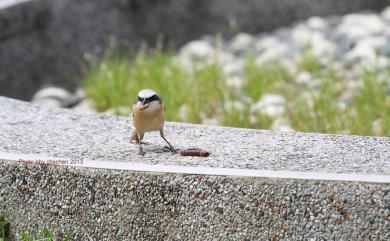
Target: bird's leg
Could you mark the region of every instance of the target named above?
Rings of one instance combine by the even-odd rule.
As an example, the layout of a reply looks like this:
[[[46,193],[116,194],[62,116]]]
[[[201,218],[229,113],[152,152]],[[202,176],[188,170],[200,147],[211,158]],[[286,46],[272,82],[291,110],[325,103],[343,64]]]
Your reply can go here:
[[[145,153],[142,148],[142,141],[141,141],[143,137],[143,134],[141,134],[137,131],[138,138],[139,142],[139,155],[144,156],[145,154]]]
[[[165,141],[169,145],[169,149],[170,151],[175,153],[176,151],[173,147],[167,140],[164,135],[163,129],[160,129],[160,135]]]

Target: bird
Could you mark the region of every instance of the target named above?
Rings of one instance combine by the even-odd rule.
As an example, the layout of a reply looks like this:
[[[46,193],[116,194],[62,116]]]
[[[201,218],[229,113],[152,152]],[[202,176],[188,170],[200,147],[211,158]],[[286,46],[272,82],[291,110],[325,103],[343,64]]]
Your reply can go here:
[[[132,110],[133,124],[135,128],[130,136],[131,142],[139,143],[139,154],[143,156],[145,153],[142,148],[142,140],[146,132],[159,131],[162,138],[168,145],[171,152],[175,152],[175,150],[165,137],[164,134],[165,110],[164,105],[162,99],[154,90],[150,89],[142,89],[138,94],[136,101],[134,102]]]

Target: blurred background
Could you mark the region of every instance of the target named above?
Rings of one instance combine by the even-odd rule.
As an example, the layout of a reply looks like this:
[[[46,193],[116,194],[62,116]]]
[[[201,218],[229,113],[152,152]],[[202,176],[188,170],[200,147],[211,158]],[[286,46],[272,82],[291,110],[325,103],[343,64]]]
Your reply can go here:
[[[174,121],[273,130],[385,136],[390,136],[390,14],[390,0],[332,0],[324,1],[302,0],[164,0],[0,0],[0,95],[33,102],[44,106],[70,108],[88,112],[103,112],[110,114],[130,116],[132,104],[141,88],[153,88],[162,96],[165,103],[168,121]]]

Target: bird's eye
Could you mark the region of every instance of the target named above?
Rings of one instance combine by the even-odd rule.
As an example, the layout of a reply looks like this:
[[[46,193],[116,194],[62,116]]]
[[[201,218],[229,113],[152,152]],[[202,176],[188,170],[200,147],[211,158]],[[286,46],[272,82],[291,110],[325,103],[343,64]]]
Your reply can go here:
[[[150,99],[152,100],[150,101],[159,101],[160,99],[161,98],[157,95],[153,95]]]

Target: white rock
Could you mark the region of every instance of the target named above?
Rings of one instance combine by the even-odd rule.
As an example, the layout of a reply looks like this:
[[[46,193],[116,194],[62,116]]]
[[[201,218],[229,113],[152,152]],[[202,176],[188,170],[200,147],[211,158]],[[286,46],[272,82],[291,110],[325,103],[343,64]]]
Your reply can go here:
[[[297,67],[296,63],[291,58],[287,57],[280,59],[279,60],[280,64],[287,70],[289,74],[294,75],[295,75],[295,72],[296,74],[298,68]]]
[[[214,52],[214,57],[207,62],[211,63],[215,63],[215,62],[221,65],[223,65],[229,62],[234,60],[234,57],[232,53],[226,51],[218,50]]]
[[[377,63],[377,67],[381,70],[387,69],[390,65],[390,63],[389,58],[381,55],[381,56],[378,57]]]
[[[294,131],[291,127],[289,122],[290,121],[284,118],[278,118],[273,121],[273,123],[271,129],[277,131]]]
[[[71,93],[69,92],[65,89],[58,87],[45,87],[47,88],[43,88],[34,94],[32,98],[32,102],[37,104],[46,106],[51,107],[64,107],[72,97]]]
[[[205,40],[196,40],[188,43],[184,46],[180,50],[179,54],[188,58],[192,60],[203,60],[213,58],[215,52],[213,48],[210,43]]]
[[[104,113],[108,115],[116,115],[116,111],[115,108],[110,108],[104,111]]]
[[[88,99],[84,99],[79,103],[75,106],[74,105],[73,109],[82,110],[90,112],[94,112],[96,108],[96,106],[95,102],[91,99],[87,98]]]
[[[323,32],[317,30],[313,30],[302,24],[295,26],[292,32],[292,36],[293,44],[289,45],[291,54],[292,53],[295,55],[301,54],[303,49],[309,47],[311,54],[317,57],[321,57],[326,56],[329,58],[333,58],[335,54],[335,51],[337,48],[336,44],[329,39]],[[299,52],[292,51],[296,45],[298,48]]]
[[[312,16],[314,17],[309,18],[306,23],[307,23],[308,27],[314,30],[318,30],[323,31],[327,29],[328,25],[327,21],[322,18],[317,16]]]
[[[383,34],[384,36],[389,37],[390,37],[390,26],[388,23],[385,27]]]
[[[316,78],[314,79],[309,82],[308,81],[307,87],[308,85],[309,89],[313,90],[319,88],[323,82],[321,79]]]
[[[390,21],[390,6],[386,7],[381,13],[381,17],[386,21]]]
[[[312,38],[309,43],[310,43],[311,49],[311,53],[315,56],[322,59],[327,58],[327,61],[335,57],[336,53],[335,54],[336,49],[336,45],[332,42],[324,38],[323,35],[315,34]]]
[[[361,28],[361,27],[357,25],[347,26],[340,25],[337,29],[338,34],[339,34],[345,38],[347,38],[353,42],[354,43],[355,43],[361,39],[362,39],[371,35],[370,34],[365,28]]]
[[[299,24],[293,28],[292,33],[292,38],[294,42],[298,47],[303,48],[307,46],[308,44],[313,46],[312,42],[314,42],[316,38],[317,39],[322,39],[324,38],[323,34],[319,31],[313,30],[307,27],[307,26],[303,24]]]
[[[372,69],[384,70],[388,68],[390,63],[388,58],[384,56],[380,55],[381,56],[377,56],[377,58],[371,61],[368,61],[362,63],[365,64],[361,67],[366,67]]]
[[[346,54],[344,58],[344,65],[348,67],[355,64],[362,63],[362,62],[365,64],[374,62],[376,58],[376,54],[375,50],[371,47],[366,45],[356,45],[353,49]]]
[[[261,38],[255,42],[255,47],[256,51],[261,52],[274,47],[277,46],[282,43],[279,39],[273,36],[266,36]]]
[[[343,35],[351,39],[358,40],[363,38],[374,34],[378,34],[383,32],[385,28],[385,24],[379,16],[375,14],[346,14],[342,19],[341,24],[337,27],[336,31],[341,35]]]
[[[245,64],[243,59],[238,59],[230,61],[229,61],[222,65],[221,69],[223,74],[227,77],[234,76],[243,76],[244,74],[244,66]]]
[[[360,89],[363,88],[364,84],[362,80],[363,79],[357,78],[359,79],[354,79],[350,78],[347,83],[347,88],[352,90],[355,91]]]
[[[365,46],[375,49],[373,50],[378,50],[386,47],[387,43],[387,41],[386,37],[382,36],[370,36],[361,40],[356,44],[359,46]]]
[[[389,33],[387,36],[386,34],[385,40],[385,44],[378,49],[378,53],[386,56],[389,56],[390,52],[390,26],[389,27]]]
[[[205,41],[197,40],[199,41],[191,41],[193,42],[197,42],[192,44],[188,44],[181,49],[178,56],[173,59],[174,63],[180,66],[185,70],[191,73],[195,69],[201,69],[205,66],[209,64],[217,64],[222,65],[228,62],[233,60],[234,58],[232,54],[228,52],[220,50],[215,50]]]
[[[256,57],[255,62],[257,65],[261,65],[271,61],[278,60],[284,57],[287,57],[289,49],[287,45],[283,43],[281,43],[278,45],[273,47],[266,50]]]
[[[253,48],[255,42],[255,38],[251,35],[246,33],[239,33],[233,38],[231,42],[230,47],[235,54],[241,54],[246,52]]]
[[[305,71],[298,73],[298,75],[294,78],[294,82],[299,85],[307,85],[311,80],[312,82],[313,77],[312,76],[309,72]]]
[[[251,108],[251,112],[254,113],[259,112],[270,117],[274,118],[282,115],[285,111],[285,107],[286,101],[284,97],[280,95],[274,94],[264,94],[259,101],[254,104]]]
[[[238,76],[232,76],[225,79],[225,81],[226,85],[231,88],[238,89],[240,89],[243,85],[244,81],[242,77]]]
[[[55,98],[64,100],[70,98],[71,94],[65,89],[58,87],[48,87],[40,89],[38,92],[37,91],[34,95],[32,99],[33,101],[37,99],[50,98],[54,97]]]

